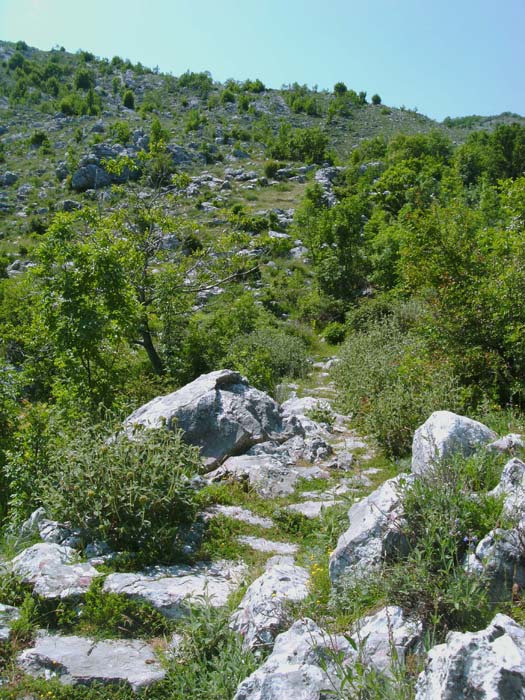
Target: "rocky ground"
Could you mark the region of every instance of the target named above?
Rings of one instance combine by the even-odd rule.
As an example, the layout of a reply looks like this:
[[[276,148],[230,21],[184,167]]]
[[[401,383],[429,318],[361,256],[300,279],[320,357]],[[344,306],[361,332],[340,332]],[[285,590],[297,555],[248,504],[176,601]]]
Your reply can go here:
[[[416,658],[422,673],[413,675],[408,697],[429,700],[469,697],[511,700],[525,697],[525,630],[507,615],[497,614],[486,629],[474,632],[450,632],[444,643],[429,648],[424,623],[398,606],[387,606],[363,616],[341,635],[322,606],[319,590],[324,563],[329,562],[329,584],[335,587],[343,577],[380,576],[384,559],[403,550],[403,494],[409,484],[431,471],[437,459],[455,453],[467,454],[479,448],[510,454],[523,444],[517,434],[498,439],[496,434],[478,422],[445,411],[437,412],[415,433],[411,472],[392,477],[365,436],[356,435],[349,416],[338,415],[331,406],[330,369],[336,358],[316,363],[306,386],[288,385],[289,398],[280,406],[229,369],[211,373],[170,395],[153,400],[132,414],[123,425],[127,431],[139,423],[152,428],[161,418],[185,428],[188,441],[199,446],[209,469],[195,484],[196,489],[217,488],[215,503],[205,508],[185,536],[184,547],[189,556],[199,553],[214,522],[226,532],[221,546],[235,555],[230,559],[222,557],[219,537],[212,557],[185,564],[151,566],[144,571],[108,571],[113,554],[94,542],[83,561],[76,550],[76,534],[65,525],[48,520],[40,510],[22,527],[21,537],[40,540],[4,563],[4,567],[43,601],[81,602],[98,578],[103,592],[146,604],[170,622],[172,634],[160,644],[155,639],[108,639],[67,634],[55,629],[42,629],[14,658],[15,669],[37,678],[57,678],[64,685],[123,683],[133,691],[152,689],[166,678],[168,664],[185,644],[176,627],[195,607],[230,608],[230,625],[259,666],[239,684],[234,700],[320,699],[328,697],[353,698],[365,669],[383,679],[395,678],[400,666]],[[503,498],[504,509],[516,522],[514,529],[490,532],[471,553],[465,565],[475,576],[487,576],[496,592],[525,584],[521,521],[525,503],[525,464],[515,457],[509,460],[494,492]],[[21,611],[3,604],[1,638],[7,641]],[[322,552],[330,522],[340,532],[348,510],[347,526],[332,552]]]

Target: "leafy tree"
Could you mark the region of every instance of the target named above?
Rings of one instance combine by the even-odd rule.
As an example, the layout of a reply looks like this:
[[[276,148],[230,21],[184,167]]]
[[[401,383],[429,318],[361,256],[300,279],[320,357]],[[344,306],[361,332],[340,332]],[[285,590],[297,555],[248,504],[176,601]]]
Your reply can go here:
[[[339,97],[347,93],[347,87],[345,83],[343,82],[337,82],[334,86],[333,93],[334,91],[334,95],[339,96]]]
[[[380,96],[376,93],[371,97],[371,101],[373,105],[380,105],[382,101]]]
[[[123,105],[128,109],[134,110],[135,108],[135,100],[134,93],[130,90],[126,90],[123,97]]]

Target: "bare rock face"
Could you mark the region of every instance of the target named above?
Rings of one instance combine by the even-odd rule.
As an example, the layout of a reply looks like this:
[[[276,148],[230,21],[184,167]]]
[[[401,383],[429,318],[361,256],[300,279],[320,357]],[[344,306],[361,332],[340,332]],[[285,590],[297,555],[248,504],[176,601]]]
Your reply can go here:
[[[229,370],[219,370],[202,376],[177,391],[165,396],[157,397],[134,412],[125,421],[125,429],[132,434],[135,425],[150,428],[159,428],[163,426],[183,429],[187,443],[200,447],[203,458],[212,466],[220,463],[229,456],[241,454],[257,443],[269,440],[281,443],[303,430],[294,418],[285,419],[278,404],[266,394],[254,388],[237,372]]]
[[[25,583],[32,584],[34,593],[46,598],[66,598],[79,596],[85,594],[94,578],[100,574],[90,563],[74,563],[77,552],[69,547],[51,543],[43,543],[34,545],[26,549],[13,559],[11,563],[12,571]]]
[[[43,632],[37,639],[34,647],[24,651],[18,656],[17,664],[23,671],[35,677],[57,677],[63,685],[89,685],[95,682],[106,684],[127,682],[135,692],[163,679],[166,673],[149,644],[139,640],[113,640],[95,641],[84,637],[52,635]]]
[[[498,614],[487,628],[478,632],[453,632],[449,633],[444,644],[437,645],[430,650],[424,671],[419,676],[416,687],[416,700],[458,700],[462,698],[472,698],[476,700],[525,700],[525,630],[506,615]]]
[[[306,618],[296,622],[288,631],[281,634],[276,639],[273,651],[264,664],[241,683],[233,700],[324,700],[332,696],[334,691],[340,684],[335,666],[332,660],[336,654],[342,653],[344,661],[355,658],[355,653],[345,638],[337,635],[329,635],[322,631],[312,620]]]
[[[334,582],[343,575],[362,575],[379,566],[383,558],[391,553],[389,550],[399,546],[397,527],[402,517],[402,488],[414,478],[409,475],[400,475],[385,482],[368,496],[355,503],[348,512],[350,527],[340,536],[336,549],[331,553],[329,566],[331,580]]]
[[[465,564],[465,570],[470,574],[479,576],[487,586],[490,601],[510,601],[515,584],[521,591],[525,586],[525,534],[521,528],[506,530],[498,528],[489,532],[479,543],[474,552],[469,555]]]
[[[525,513],[525,463],[517,458],[513,458],[506,463],[504,468],[498,485],[492,490],[491,495],[504,498],[503,507],[503,512],[507,517],[515,522],[519,522]]]
[[[421,642],[423,629],[421,622],[407,619],[401,608],[397,606],[387,606],[373,615],[361,618],[352,630],[352,637],[358,646],[364,661],[387,675],[391,673],[393,664],[404,662],[407,653],[415,650]]]
[[[457,453],[467,456],[471,455],[482,446],[496,439],[496,434],[483,424],[469,418],[447,411],[436,411],[415,431],[412,450],[412,473],[421,474],[431,469],[440,460]]]
[[[104,581],[103,591],[125,595],[137,600],[148,603],[168,618],[173,619],[182,617],[187,613],[189,605],[199,604],[220,607],[226,604],[228,597],[241,583],[246,572],[246,566],[241,563],[219,561],[212,564],[202,562],[191,567],[185,565],[159,566],[142,573],[111,573]]]
[[[237,609],[233,614],[231,620],[231,626],[243,636],[244,647],[252,649],[271,646],[277,633],[282,630],[286,622],[290,623],[287,603],[303,601],[308,595],[309,574],[305,569],[294,564],[292,557],[284,556],[277,556],[271,558],[267,563],[265,572],[250,585]]]

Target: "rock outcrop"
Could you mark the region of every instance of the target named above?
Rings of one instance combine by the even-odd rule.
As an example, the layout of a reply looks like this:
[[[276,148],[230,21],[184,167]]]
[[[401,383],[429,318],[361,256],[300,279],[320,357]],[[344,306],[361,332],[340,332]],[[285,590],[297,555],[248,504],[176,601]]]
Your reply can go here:
[[[415,431],[412,449],[412,473],[421,474],[431,469],[441,460],[457,453],[465,456],[469,456],[482,446],[496,439],[496,434],[483,424],[464,416],[458,415],[449,411],[436,411]]]
[[[394,553],[394,548],[402,546],[398,539],[402,536],[398,531],[398,525],[402,515],[402,490],[414,478],[409,475],[400,475],[385,482],[368,496],[355,503],[348,512],[350,527],[339,539],[337,546],[330,556],[330,578],[334,582],[344,575],[360,575],[378,567],[384,558]]]
[[[257,443],[269,440],[283,442],[302,430],[294,419],[285,420],[278,404],[266,394],[254,388],[237,372],[229,370],[219,370],[202,376],[177,391],[165,396],[157,397],[134,412],[125,420],[125,429],[131,434],[136,426],[151,428],[166,427],[183,429],[186,442],[200,447],[203,458],[212,466],[220,463],[229,456],[241,454]]]
[[[487,628],[478,632],[450,632],[446,639],[446,643],[435,646],[429,653],[425,669],[419,676],[416,687],[416,700],[458,700],[464,698],[472,698],[476,700],[523,700],[525,696],[525,630],[506,615],[498,614]]]

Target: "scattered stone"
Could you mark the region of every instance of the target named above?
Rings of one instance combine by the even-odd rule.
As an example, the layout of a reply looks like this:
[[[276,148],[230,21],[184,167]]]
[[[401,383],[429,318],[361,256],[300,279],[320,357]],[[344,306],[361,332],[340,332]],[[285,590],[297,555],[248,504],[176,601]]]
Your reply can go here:
[[[267,561],[265,572],[249,586],[241,602],[231,618],[231,627],[243,636],[243,644],[245,648],[253,649],[261,647],[271,647],[276,636],[287,624],[291,624],[289,603],[304,600],[309,592],[308,584],[309,580],[309,574],[305,569],[294,564],[292,557],[276,556]]]
[[[263,665],[240,684],[233,700],[325,700],[341,686],[336,667],[331,655],[343,655],[342,664],[355,658],[355,653],[345,638],[337,635],[329,635],[322,631],[312,620],[305,618],[294,623],[291,628],[276,638],[272,653]]]
[[[95,164],[87,164],[75,171],[71,179],[71,187],[78,192],[83,192],[90,189],[96,189],[108,186],[111,182],[111,177],[103,168]]]
[[[214,607],[220,607],[226,604],[228,597],[241,583],[246,572],[246,566],[242,563],[218,561],[213,563],[201,562],[193,566],[177,565],[166,567],[154,567],[142,573],[111,573],[104,581],[103,590],[107,592],[123,594],[137,600],[147,602],[168,618],[180,618],[186,614],[190,605],[205,604]]]
[[[422,474],[430,469],[440,460],[458,453],[468,457],[483,445],[495,440],[496,434],[483,424],[469,418],[447,411],[436,411],[415,431],[412,449],[412,472],[416,474]]]
[[[81,209],[82,207],[81,203],[71,199],[67,199],[62,201],[59,205],[60,210],[66,212],[70,212]]]
[[[301,462],[308,462],[313,464],[325,459],[331,455],[333,451],[331,446],[320,436],[313,434],[305,437],[298,435],[280,444],[269,441],[255,445],[247,451],[246,455],[263,456],[272,456],[286,464],[292,465]]]
[[[21,616],[18,608],[8,605],[0,604],[0,642],[5,642],[9,640],[11,629],[11,623],[18,619]]]
[[[521,435],[512,433],[514,434],[509,434],[493,442],[489,443],[486,447],[486,450],[504,454],[507,453],[513,455],[519,450],[523,450],[525,447],[525,441]]]
[[[298,545],[290,543],[272,541],[257,537],[251,536],[239,536],[237,539],[239,543],[246,545],[256,551],[264,552],[282,555],[295,555],[299,549]]]
[[[40,543],[27,548],[11,561],[11,570],[25,582],[32,585],[34,593],[48,599],[77,597],[85,594],[94,578],[101,574],[89,563],[71,563],[77,556],[77,552],[70,547],[51,543]]]
[[[411,476],[403,474],[388,480],[368,496],[355,503],[348,512],[350,527],[339,539],[337,546],[330,556],[330,578],[335,582],[343,575],[360,575],[378,567],[384,558],[395,553],[395,548],[402,548],[401,535],[397,527],[402,517],[402,507],[401,498],[403,488],[412,480]]]
[[[273,526],[273,522],[270,518],[258,516],[253,513],[249,510],[238,506],[229,506],[217,504],[210,507],[204,512],[205,518],[211,518],[220,515],[253,525],[269,529]]]
[[[525,586],[525,533],[518,529],[505,530],[498,528],[488,533],[479,543],[474,552],[469,555],[465,564],[465,571],[477,575],[488,585],[489,600],[494,601],[507,601],[511,599],[515,585],[520,592]]]
[[[0,177],[0,185],[7,186],[11,186],[15,184],[18,180],[18,176],[15,172],[7,171]]]
[[[519,700],[525,698],[525,630],[505,614],[497,614],[487,628],[478,632],[449,632],[445,643],[436,646],[430,650],[424,671],[419,676],[416,686],[416,700],[452,700],[458,698],[472,698],[478,700]]]
[[[265,456],[257,456],[243,455],[236,457],[230,457],[219,467],[208,474],[208,478],[211,483],[228,479],[246,483],[260,495],[266,498],[274,498],[289,495],[293,493],[299,479],[328,478],[329,474],[318,467],[292,468],[276,458]]]
[[[84,637],[53,635],[43,632],[37,638],[34,647],[23,651],[18,657],[17,664],[24,672],[34,677],[57,678],[64,685],[89,685],[96,682],[106,684],[126,682],[136,691],[164,679],[166,672],[155,655],[152,646],[140,640],[111,640],[97,641]]]
[[[358,646],[364,661],[383,673],[390,675],[396,664],[403,664],[408,653],[412,653],[420,647],[422,640],[423,627],[421,621],[408,620],[399,606],[388,606],[383,608],[375,614],[360,619],[352,629],[351,633]]]
[[[503,512],[507,517],[515,522],[519,522],[525,513],[525,463],[517,458],[512,458],[504,467],[499,483],[489,494],[496,497],[504,497],[503,508]]]
[[[131,434],[135,426],[156,428],[164,426],[182,428],[186,441],[201,448],[201,454],[211,466],[219,463],[227,457],[244,452],[253,445],[266,440],[282,442],[301,431],[300,425],[292,418],[285,419],[277,403],[266,394],[254,388],[237,372],[229,370],[220,370],[201,376],[193,382],[166,396],[157,397],[137,410],[126,419],[124,426]]]
[[[310,519],[314,519],[320,517],[324,510],[341,504],[343,501],[331,499],[333,500],[309,500],[287,506],[287,510],[299,513]]]

